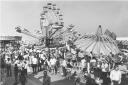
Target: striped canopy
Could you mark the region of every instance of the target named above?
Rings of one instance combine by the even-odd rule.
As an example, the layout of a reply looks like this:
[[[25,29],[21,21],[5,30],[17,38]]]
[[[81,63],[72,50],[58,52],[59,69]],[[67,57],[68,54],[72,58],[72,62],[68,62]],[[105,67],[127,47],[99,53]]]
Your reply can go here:
[[[119,50],[115,41],[116,40],[114,40],[110,37],[107,35],[102,33],[102,29],[100,25],[96,33],[97,34],[90,35],[89,37],[89,34],[87,38],[87,36],[83,38],[76,41],[75,44],[77,47],[78,48],[82,50],[83,51],[91,53],[89,52],[91,52],[98,55],[102,53],[104,55],[109,55],[110,53],[110,52],[114,54],[120,53],[119,52]]]

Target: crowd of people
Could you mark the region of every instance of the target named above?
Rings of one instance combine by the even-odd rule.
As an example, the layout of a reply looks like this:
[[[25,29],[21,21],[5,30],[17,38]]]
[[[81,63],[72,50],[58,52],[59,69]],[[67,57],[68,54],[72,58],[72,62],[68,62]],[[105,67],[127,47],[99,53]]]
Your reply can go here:
[[[118,68],[121,66],[122,66],[123,59],[120,57],[122,59],[120,62],[116,63],[115,63],[110,59],[107,61],[102,54],[98,57],[97,57],[91,53],[89,54],[84,53],[80,52],[79,53],[74,50],[73,54],[71,51],[70,51],[66,49],[58,49],[54,48],[56,49],[47,49],[49,50],[41,49],[29,49],[13,51],[9,52],[5,52],[1,53],[1,66],[2,72],[6,72],[8,74],[5,76],[9,77],[13,75],[11,74],[14,73],[16,83],[20,82],[23,85],[25,85],[26,80],[27,82],[27,76],[30,74],[34,74],[35,76],[38,72],[43,71],[44,71],[44,75],[47,75],[47,72],[49,72],[53,74],[60,74],[64,77],[70,80],[74,80],[75,84],[77,85],[81,83],[82,85],[82,83],[86,85],[109,85],[113,84],[114,85],[118,85],[123,84],[121,85],[125,85],[128,83],[123,83],[122,80],[127,79],[127,67],[124,73]],[[48,76],[48,79],[44,79],[43,78],[43,83],[46,80],[49,82],[51,82],[50,78]],[[110,53],[109,57],[113,57],[113,55],[114,54]],[[43,84],[43,85],[47,85],[45,84],[47,83]],[[47,84],[48,85],[50,85],[50,83]]]

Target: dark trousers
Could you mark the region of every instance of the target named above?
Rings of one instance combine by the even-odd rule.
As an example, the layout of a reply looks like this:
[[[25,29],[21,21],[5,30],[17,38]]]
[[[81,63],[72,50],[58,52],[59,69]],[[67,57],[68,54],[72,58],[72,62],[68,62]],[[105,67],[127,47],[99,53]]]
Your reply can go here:
[[[41,65],[42,64],[38,64],[38,71],[41,71],[42,70]]]
[[[112,81],[113,83],[113,85],[119,85],[118,82],[119,81]]]
[[[25,85],[25,81],[24,83],[22,80],[21,85]]]
[[[55,73],[56,75],[58,71],[58,67],[56,66],[54,67],[55,71]]]
[[[20,75],[19,79],[20,77],[20,81],[21,85],[25,85],[27,81],[27,79],[25,75],[24,74]]]
[[[7,66],[7,76],[11,76],[11,66]]]
[[[64,67],[62,67],[63,75],[66,76],[67,75],[66,68]]]
[[[37,65],[35,64],[32,65],[33,70],[33,74],[34,73],[38,72],[36,71],[37,69]]]
[[[24,69],[25,73],[26,77],[27,75],[27,69]]]
[[[18,80],[18,74],[15,74],[15,82],[19,81]]]

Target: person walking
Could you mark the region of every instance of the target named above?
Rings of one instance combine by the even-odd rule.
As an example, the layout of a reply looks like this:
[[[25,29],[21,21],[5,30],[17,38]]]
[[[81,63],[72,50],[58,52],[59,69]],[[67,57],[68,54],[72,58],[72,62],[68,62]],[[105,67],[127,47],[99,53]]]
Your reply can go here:
[[[27,80],[26,76],[25,71],[23,66],[19,77],[19,78],[21,85],[25,85],[27,81]]]
[[[63,60],[62,63],[62,73],[64,77],[67,75],[66,69],[67,65],[67,61],[65,60]]]
[[[116,66],[115,69],[110,72],[110,77],[112,85],[119,85],[121,82],[121,78],[122,76],[121,71],[120,71],[118,66]]]
[[[18,79],[18,70],[19,72],[17,64],[15,64],[14,69],[15,82],[17,83]]]
[[[33,57],[32,60],[33,67],[32,67],[33,69],[33,73],[36,73],[37,71],[37,65],[38,61],[36,57]]]
[[[28,70],[27,72],[28,65],[27,61],[24,61],[24,69],[26,77],[27,75],[27,74]]]
[[[44,71],[43,78],[43,84],[41,85],[51,85],[51,77],[48,76],[47,71]]]
[[[56,67],[55,69],[56,61],[57,61],[55,57],[53,58],[51,58],[50,61],[51,66],[51,70],[54,75],[55,71]]]
[[[57,58],[55,66],[55,74],[57,74],[59,70],[60,66],[60,63],[58,58]]]
[[[38,72],[41,71],[42,67],[41,69],[42,61],[41,63],[41,58],[38,58]]]
[[[7,72],[7,77],[11,76],[11,59],[9,57],[6,62]]]
[[[1,73],[4,73],[5,71],[6,63],[4,58],[3,55],[1,57],[0,55],[1,59],[0,63],[1,67],[0,65],[1,69],[0,67],[1,70]]]

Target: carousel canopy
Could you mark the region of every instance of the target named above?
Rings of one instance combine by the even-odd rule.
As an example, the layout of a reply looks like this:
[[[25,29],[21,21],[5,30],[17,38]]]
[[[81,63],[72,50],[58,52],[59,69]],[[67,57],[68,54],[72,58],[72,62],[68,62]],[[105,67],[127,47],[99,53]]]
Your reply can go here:
[[[117,37],[115,33],[114,32],[110,32],[107,28],[104,34],[108,35],[110,37],[115,40],[116,40],[116,36]]]
[[[88,34],[88,37],[85,37],[81,39],[76,41],[75,44],[77,47],[78,48],[86,52],[90,52],[88,53],[92,52],[92,53],[97,54],[100,55],[98,54],[109,55],[110,53],[110,52],[114,54],[120,53],[119,52],[119,50],[115,41],[116,40],[114,40],[109,36],[104,33],[102,33],[102,30],[101,25],[100,25],[96,33],[90,36]]]

